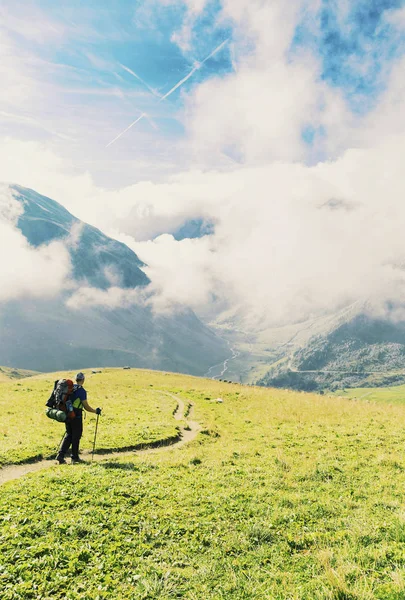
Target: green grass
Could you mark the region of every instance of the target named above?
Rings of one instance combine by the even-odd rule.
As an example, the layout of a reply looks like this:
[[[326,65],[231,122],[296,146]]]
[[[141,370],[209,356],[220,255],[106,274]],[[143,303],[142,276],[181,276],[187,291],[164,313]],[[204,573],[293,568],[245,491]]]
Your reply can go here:
[[[336,391],[333,395],[345,398],[356,399],[371,402],[377,402],[401,404],[405,404],[405,385],[396,386],[379,388],[372,387],[370,388],[354,388]]]
[[[160,599],[184,598],[190,600],[244,599],[293,600],[405,599],[405,463],[403,455],[405,407],[275,390],[249,388],[183,376],[135,371],[126,372],[109,370],[89,381],[90,402],[102,396],[99,389],[119,387],[143,391],[152,383],[154,388],[175,393],[194,404],[192,418],[200,422],[203,429],[195,441],[180,449],[168,447],[153,453],[97,464],[55,467],[1,487],[0,587],[4,599]],[[150,398],[150,428],[156,411],[169,429],[174,423],[163,395],[144,393],[143,402]],[[125,405],[130,413],[138,411],[138,395],[130,392]],[[37,414],[38,421],[43,423],[43,414]]]
[[[176,400],[150,392],[152,378],[141,371],[126,371],[115,369],[106,369],[100,374],[87,373],[85,386],[88,393],[88,401],[93,408],[101,406],[103,410],[98,433],[98,450],[104,450],[136,446],[175,436],[179,433],[171,416],[176,406]],[[48,457],[54,453],[64,431],[64,424],[48,419],[45,415],[45,405],[53,388],[53,380],[67,375],[73,378],[73,374],[56,373],[49,375],[38,375],[27,380],[16,382],[0,382],[0,411],[3,417],[0,426],[0,465],[11,463],[25,462],[41,457]],[[92,448],[96,420],[95,415],[87,412],[84,424],[84,436],[81,446],[82,450]]]

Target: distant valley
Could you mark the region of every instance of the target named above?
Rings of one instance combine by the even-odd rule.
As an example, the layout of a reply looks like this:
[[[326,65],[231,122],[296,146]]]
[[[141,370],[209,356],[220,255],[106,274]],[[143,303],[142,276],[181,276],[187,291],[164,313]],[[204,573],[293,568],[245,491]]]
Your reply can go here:
[[[56,297],[45,299],[23,297],[17,301],[2,303],[0,310],[0,363],[10,368],[46,371],[101,366],[130,366],[186,373],[244,383],[309,391],[331,391],[352,387],[398,385],[405,382],[405,323],[392,320],[389,307],[385,318],[373,317],[365,302],[357,302],[334,313],[320,315],[304,321],[275,325],[267,315],[247,315],[236,307],[213,306],[204,314],[197,315],[184,306],[171,313],[155,314],[148,302],[142,301],[142,292],[148,289],[149,280],[143,269],[144,264],[135,253],[124,244],[110,238],[94,227],[80,221],[57,202],[26,188],[11,186],[14,197],[24,208],[18,220],[18,228],[32,247],[37,248],[58,240],[67,245],[72,267],[71,281],[79,290],[83,287],[102,293],[117,287],[125,295],[140,291],[140,300],[109,307],[99,303],[75,307],[69,305],[70,288],[62,289]],[[178,239],[198,237],[212,234],[214,225],[197,219],[188,221],[175,233]]]
[[[46,299],[25,297],[2,304],[0,310],[0,363],[8,367],[45,371],[101,366],[133,366],[203,375],[212,364],[227,359],[230,354],[227,343],[201,322],[190,309],[180,307],[172,313],[154,314],[148,303],[135,302],[109,308],[100,304],[73,308],[66,303],[72,290],[64,289],[55,297]],[[146,289],[149,280],[142,269],[144,265],[137,255],[125,245],[110,238],[97,229],[80,221],[58,203],[31,190],[12,185],[13,196],[24,207],[17,226],[30,244],[36,247],[59,240],[67,244],[72,265],[72,283],[78,287],[88,287],[104,293],[114,286],[129,294]]]

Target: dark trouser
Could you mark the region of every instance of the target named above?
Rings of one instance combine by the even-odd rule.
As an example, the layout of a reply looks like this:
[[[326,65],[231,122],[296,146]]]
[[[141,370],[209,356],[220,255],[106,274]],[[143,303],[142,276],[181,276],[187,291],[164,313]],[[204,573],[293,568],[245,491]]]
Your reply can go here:
[[[71,445],[72,447],[72,458],[76,460],[79,456],[79,445],[80,441],[83,431],[83,420],[81,416],[65,422],[66,431],[58,456],[63,458]]]

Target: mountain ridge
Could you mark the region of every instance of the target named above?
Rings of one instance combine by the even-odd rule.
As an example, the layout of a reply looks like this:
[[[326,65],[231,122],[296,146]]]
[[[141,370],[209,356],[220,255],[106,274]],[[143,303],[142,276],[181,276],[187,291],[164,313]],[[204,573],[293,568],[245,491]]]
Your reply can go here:
[[[330,331],[320,335],[316,335],[309,339],[306,344],[292,352],[289,358],[270,368],[266,374],[257,381],[259,385],[290,388],[308,391],[335,390],[350,387],[374,387],[390,385],[399,385],[405,382],[405,323],[376,317],[371,314],[360,313],[342,322],[338,323]]]
[[[67,240],[75,226],[81,242],[76,246],[71,244],[70,252],[73,269],[73,274],[76,279],[85,279],[92,285],[101,289],[106,289],[111,285],[105,274],[105,269],[115,264],[118,256],[121,275],[120,286],[126,288],[149,285],[150,280],[141,269],[145,265],[134,252],[124,244],[107,236],[99,229],[81,221],[60,204],[30,189],[26,189],[14,184],[10,188],[18,193],[14,197],[20,201],[24,208],[23,214],[19,217],[17,226],[31,245],[37,247],[42,244],[57,240]],[[94,269],[95,261],[99,264],[99,269]]]
[[[126,365],[203,375],[212,364],[227,359],[229,352],[227,344],[197,318],[191,310],[182,308],[170,314],[156,314],[149,305],[133,302],[127,307],[86,306],[73,308],[65,304],[71,290],[64,290],[54,299],[23,298],[3,303],[0,307],[0,364],[15,368],[24,368],[37,371],[50,371],[65,368]],[[36,192],[13,184],[10,189],[23,208],[16,226],[34,248],[57,240],[66,244],[71,258],[74,284],[104,291],[115,285],[122,288],[124,295],[135,290],[145,290],[150,280],[141,269],[144,264],[134,252],[122,243],[110,238],[97,229],[77,219],[59,203]],[[72,227],[79,228],[74,243],[69,243]]]

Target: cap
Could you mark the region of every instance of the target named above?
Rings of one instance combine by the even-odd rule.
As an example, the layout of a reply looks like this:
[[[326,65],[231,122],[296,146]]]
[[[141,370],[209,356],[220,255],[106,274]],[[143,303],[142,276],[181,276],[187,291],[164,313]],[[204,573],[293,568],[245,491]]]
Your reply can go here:
[[[82,372],[78,372],[80,373],[77,373],[76,377],[76,381],[83,381],[85,380],[85,376]]]

